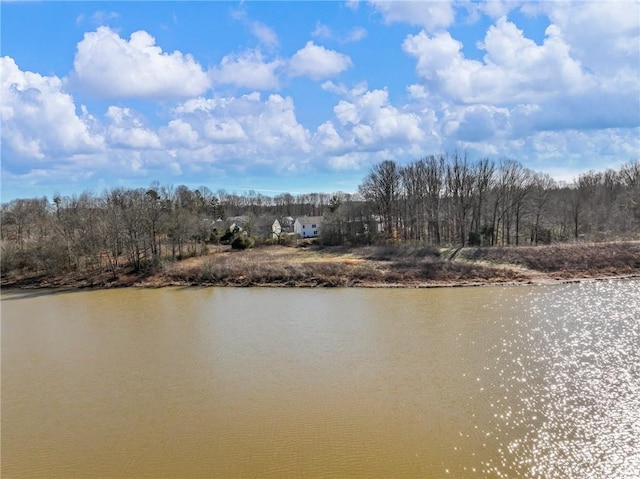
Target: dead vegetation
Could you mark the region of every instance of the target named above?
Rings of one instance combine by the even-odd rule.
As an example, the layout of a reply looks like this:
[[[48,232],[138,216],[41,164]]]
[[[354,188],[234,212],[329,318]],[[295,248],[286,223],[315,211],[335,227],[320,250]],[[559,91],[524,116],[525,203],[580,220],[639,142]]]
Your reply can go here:
[[[580,276],[607,276],[637,274],[640,270],[640,243],[634,242],[618,243],[561,244],[538,247],[525,246],[519,247],[466,248],[459,252],[459,257],[476,262],[483,261],[493,264],[510,265],[525,268],[559,278],[566,278]]]
[[[640,245],[633,243],[607,243],[528,247],[496,248],[467,248],[447,254],[432,246],[392,245],[356,248],[266,248],[243,252],[223,252],[174,264],[163,273],[165,280],[173,284],[200,284],[234,286],[398,286],[417,287],[505,283],[527,283],[558,279],[638,275],[640,271]]]
[[[472,247],[455,250],[443,250],[430,246],[406,245],[391,245],[354,248],[308,246],[303,248],[274,246],[234,252],[231,248],[217,248],[207,254],[173,262],[165,262],[157,272],[143,274],[124,270],[115,275],[71,275],[52,277],[41,276],[10,281],[3,277],[3,287],[81,287],[98,288],[128,286],[156,287],[182,285],[237,286],[330,287],[425,287],[515,283],[520,284],[599,277],[640,276],[640,242],[617,243],[557,245],[531,247]]]

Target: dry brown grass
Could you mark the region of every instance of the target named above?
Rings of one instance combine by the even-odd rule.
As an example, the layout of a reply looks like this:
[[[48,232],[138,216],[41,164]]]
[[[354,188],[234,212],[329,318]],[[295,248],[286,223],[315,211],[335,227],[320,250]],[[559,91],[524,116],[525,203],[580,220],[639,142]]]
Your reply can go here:
[[[484,282],[527,281],[526,277],[516,271],[477,264],[469,264],[465,262],[452,262],[440,258],[439,251],[432,248],[362,248],[353,250],[273,247],[240,252],[225,252],[187,260],[169,267],[164,273],[165,280],[171,284],[175,283],[244,286],[266,285],[275,286],[420,286]]]
[[[361,259],[353,258],[345,258],[327,253],[320,253],[314,250],[279,247],[273,247],[240,252],[226,252],[192,259],[186,262],[176,264],[165,271],[164,275],[170,282],[185,282],[191,284],[201,284],[247,286],[261,285],[302,286],[351,286],[366,281],[380,281],[379,274]]]
[[[556,277],[589,276],[604,276],[637,274],[640,270],[640,244],[632,242],[624,243],[586,243],[549,245],[534,247],[501,247],[465,248],[457,255],[461,258],[474,261],[484,261],[496,264],[509,265],[525,268]]]
[[[229,248],[217,248],[205,255],[165,264],[160,272],[144,274],[121,271],[115,278],[107,274],[64,276],[53,278],[27,278],[24,283],[2,286],[29,287],[111,287],[135,285],[149,287],[177,285],[334,287],[377,287],[418,287],[513,283],[548,282],[591,277],[640,276],[640,243],[567,244],[535,247],[483,248],[465,248],[458,251],[453,260],[433,247],[399,246],[366,247],[350,249],[343,248],[297,247],[273,246],[235,252]]]

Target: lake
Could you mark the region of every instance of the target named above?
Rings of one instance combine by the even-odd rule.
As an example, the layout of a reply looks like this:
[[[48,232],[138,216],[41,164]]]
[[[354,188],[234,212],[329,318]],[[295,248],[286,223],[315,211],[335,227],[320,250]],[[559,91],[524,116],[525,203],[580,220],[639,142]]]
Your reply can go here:
[[[127,289],[73,292],[2,292],[1,310],[2,410],[2,478],[235,478],[376,478],[636,478],[640,476],[640,280],[613,280],[549,286],[418,289],[355,289],[201,288]]]

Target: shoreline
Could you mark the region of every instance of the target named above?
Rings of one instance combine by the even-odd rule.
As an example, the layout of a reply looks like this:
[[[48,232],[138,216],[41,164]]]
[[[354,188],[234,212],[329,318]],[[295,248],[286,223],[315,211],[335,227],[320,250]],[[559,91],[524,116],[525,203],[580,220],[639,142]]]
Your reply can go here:
[[[188,283],[172,282],[161,284],[136,283],[132,284],[117,284],[105,286],[99,285],[65,284],[41,284],[26,286],[18,286],[11,284],[3,284],[0,288],[0,293],[15,294],[19,293],[26,294],[52,294],[66,292],[96,291],[106,289],[133,289],[194,288],[252,288],[317,289],[323,288],[330,289],[438,289],[465,288],[500,287],[532,287],[562,285],[611,281],[640,280],[640,273],[626,275],[565,278],[552,278],[535,280],[506,282],[498,281],[470,282],[435,282],[411,284],[407,283],[362,283],[347,285],[306,284],[292,285],[272,283],[267,283],[246,285],[211,283]]]
[[[0,288],[7,291],[88,290],[128,287],[142,288],[181,287],[262,287],[317,288],[325,287],[419,289],[464,287],[545,285],[640,278],[640,243],[636,242],[605,243],[506,247],[470,247],[449,250],[407,245],[377,246],[354,248],[290,247],[280,246],[259,248],[240,252],[221,247],[208,254],[165,264],[156,272],[139,272],[123,269],[114,274],[105,271],[81,272],[52,275],[2,277]]]

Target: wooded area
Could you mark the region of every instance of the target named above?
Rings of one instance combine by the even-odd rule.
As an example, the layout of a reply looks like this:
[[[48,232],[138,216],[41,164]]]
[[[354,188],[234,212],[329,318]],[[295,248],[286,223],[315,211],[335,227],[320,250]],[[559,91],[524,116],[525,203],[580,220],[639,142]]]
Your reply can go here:
[[[582,174],[571,184],[559,184],[548,175],[534,172],[513,160],[495,162],[488,159],[473,161],[458,153],[451,155],[429,156],[403,167],[390,160],[374,166],[355,194],[339,193],[283,194],[271,197],[254,192],[241,195],[220,190],[215,193],[205,186],[193,190],[183,185],[175,187],[154,184],[142,189],[113,188],[100,194],[90,192],[69,196],[54,195],[51,201],[46,198],[18,199],[1,205],[1,273],[54,274],[70,271],[116,271],[126,266],[138,271],[157,269],[164,262],[206,253],[210,245],[219,243],[226,231],[220,231],[217,220],[243,214],[256,219],[268,217],[324,216],[320,242],[326,245],[367,245],[385,243],[410,243],[439,246],[535,245],[556,242],[637,239],[640,232],[640,160],[629,161],[619,169]],[[258,239],[257,244],[275,242],[272,238]]]

